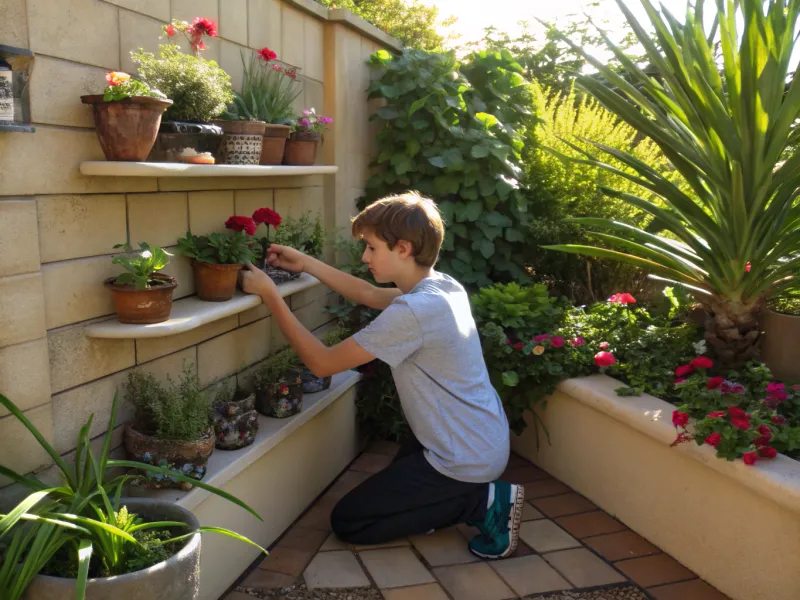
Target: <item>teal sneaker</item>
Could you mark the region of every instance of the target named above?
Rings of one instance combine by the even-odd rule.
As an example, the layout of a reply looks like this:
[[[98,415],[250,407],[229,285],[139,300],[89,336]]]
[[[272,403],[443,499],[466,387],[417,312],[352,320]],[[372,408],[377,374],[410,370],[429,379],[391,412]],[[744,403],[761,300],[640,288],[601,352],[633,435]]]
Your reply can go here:
[[[483,522],[470,524],[478,527],[481,533],[469,542],[469,550],[475,555],[482,558],[496,559],[507,557],[514,553],[517,547],[519,530],[524,504],[524,489],[522,485],[511,484],[497,480],[494,484],[494,500],[488,510]]]

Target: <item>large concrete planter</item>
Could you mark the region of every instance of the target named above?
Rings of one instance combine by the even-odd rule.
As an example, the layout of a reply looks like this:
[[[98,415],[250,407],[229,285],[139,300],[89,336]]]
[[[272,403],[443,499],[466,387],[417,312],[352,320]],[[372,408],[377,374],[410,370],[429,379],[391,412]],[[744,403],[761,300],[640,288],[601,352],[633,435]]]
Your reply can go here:
[[[191,537],[183,548],[169,559],[150,568],[121,576],[88,580],[85,600],[196,600],[199,596],[201,539],[199,533]],[[196,530],[200,524],[191,511],[169,502],[145,499],[131,498],[123,501],[130,511],[140,515],[151,521],[169,520],[185,522],[188,526],[187,531]],[[64,600],[74,598],[76,580],[45,576],[37,576],[23,595],[23,600]]]
[[[762,348],[762,358],[777,379],[791,383],[800,382],[800,341],[800,316],[788,315],[766,310],[763,316],[763,322],[764,336]]]
[[[676,433],[671,423],[672,405],[652,396],[620,398],[614,391],[621,382],[600,375],[562,382],[541,414],[550,434],[550,445],[543,437],[537,451],[532,419],[523,435],[513,439],[512,448],[566,483],[692,570],[734,600],[797,600],[800,596],[800,572],[795,565],[800,552],[800,463],[783,456],[748,467],[740,461],[732,462],[717,459],[712,448],[689,443],[670,448]]]

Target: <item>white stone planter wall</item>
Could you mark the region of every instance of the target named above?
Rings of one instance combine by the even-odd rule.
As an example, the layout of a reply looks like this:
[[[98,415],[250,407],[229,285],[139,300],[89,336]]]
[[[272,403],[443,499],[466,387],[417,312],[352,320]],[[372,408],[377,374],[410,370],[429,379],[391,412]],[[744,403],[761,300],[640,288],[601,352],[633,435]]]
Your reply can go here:
[[[749,467],[740,462],[719,461],[710,447],[687,443],[671,448],[676,432],[671,423],[672,405],[652,396],[627,398],[617,396],[614,390],[622,384],[611,378],[601,375],[562,382],[542,414],[551,438],[549,445],[543,435],[537,451],[532,420],[528,429],[511,443],[515,451],[534,462],[581,493],[735,600],[798,600],[800,590],[800,463],[783,456]]]

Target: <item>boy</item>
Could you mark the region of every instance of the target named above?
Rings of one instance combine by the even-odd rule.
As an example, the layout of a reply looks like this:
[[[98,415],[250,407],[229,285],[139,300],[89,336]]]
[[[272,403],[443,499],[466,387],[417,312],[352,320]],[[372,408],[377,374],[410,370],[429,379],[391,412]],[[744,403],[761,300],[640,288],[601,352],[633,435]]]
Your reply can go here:
[[[509,454],[509,427],[498,395],[490,383],[467,294],[455,280],[434,270],[444,235],[444,225],[435,203],[414,193],[382,199],[370,205],[352,221],[352,235],[367,242],[362,258],[378,283],[394,282],[397,288],[379,288],[287,247],[272,245],[267,253],[270,265],[297,272],[307,272],[349,300],[384,311],[368,326],[333,348],[327,348],[297,321],[266,274],[249,265],[242,277],[244,291],[261,295],[288,342],[311,371],[322,377],[359,366],[378,358],[391,366],[403,410],[414,435],[387,468],[362,483],[343,498],[332,511],[332,528],[341,540],[355,544],[376,544],[465,522],[477,526],[481,533],[468,544],[471,552],[486,559],[511,556],[516,547],[524,497],[523,487],[496,481],[506,467]]]

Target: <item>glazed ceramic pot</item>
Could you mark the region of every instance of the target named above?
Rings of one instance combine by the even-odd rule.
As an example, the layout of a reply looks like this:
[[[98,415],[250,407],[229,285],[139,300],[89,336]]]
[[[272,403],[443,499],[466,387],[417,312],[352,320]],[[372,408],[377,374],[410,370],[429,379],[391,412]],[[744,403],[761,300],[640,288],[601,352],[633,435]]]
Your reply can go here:
[[[259,426],[258,415],[255,409],[256,398],[254,393],[249,393],[237,390],[232,400],[214,405],[213,410],[213,415],[215,432],[216,448],[222,450],[236,450],[250,445],[254,442]]]
[[[301,412],[302,408],[303,388],[303,382],[299,371],[289,371],[278,382],[269,384],[261,389],[256,389],[256,410],[266,416],[277,418],[286,418]]]

